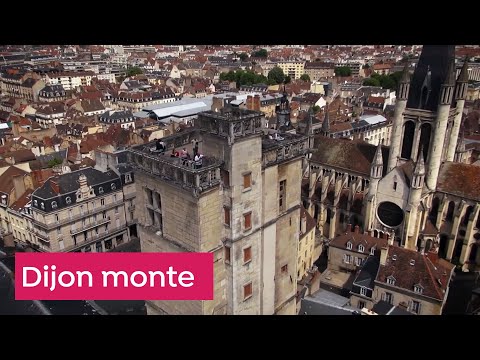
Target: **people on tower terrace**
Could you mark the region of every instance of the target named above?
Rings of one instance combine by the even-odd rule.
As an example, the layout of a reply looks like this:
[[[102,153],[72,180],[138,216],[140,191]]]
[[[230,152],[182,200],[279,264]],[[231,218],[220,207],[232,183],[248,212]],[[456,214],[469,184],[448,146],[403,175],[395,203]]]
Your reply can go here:
[[[176,148],[172,148],[170,155],[171,158],[179,158],[183,166],[193,167],[194,169],[198,169],[202,167],[204,155],[199,153],[199,142],[196,138],[192,141],[193,149],[193,156],[189,153],[186,147],[184,147],[179,152]],[[149,148],[149,151],[158,155],[166,155],[167,146],[162,139],[154,139],[155,146]]]

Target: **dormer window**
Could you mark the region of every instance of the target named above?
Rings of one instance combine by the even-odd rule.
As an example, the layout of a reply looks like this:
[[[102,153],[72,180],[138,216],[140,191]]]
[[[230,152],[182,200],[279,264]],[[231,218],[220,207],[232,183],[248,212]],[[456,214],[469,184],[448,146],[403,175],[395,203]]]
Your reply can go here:
[[[66,204],[71,204],[72,200],[71,202],[71,197],[66,197],[65,202],[66,200]]]
[[[414,292],[420,294],[424,293],[423,292],[423,288],[422,286],[418,284],[419,285],[415,285],[414,288]]]
[[[77,200],[81,200],[82,197],[80,193],[78,194],[77,195]]]
[[[370,250],[370,255],[375,255],[375,252],[376,248],[374,247],[373,246]]]
[[[116,189],[116,186],[113,182],[111,185],[111,189],[114,190]]]
[[[34,206],[38,207],[38,201],[36,200],[34,200]]]
[[[359,245],[358,247],[358,251],[361,253],[363,253],[365,249],[363,245]]]
[[[395,283],[396,279],[392,276],[389,276],[387,279],[387,284],[389,285],[393,285],[391,286],[395,285]]]
[[[104,192],[104,191],[103,187],[99,187],[98,192],[99,190],[99,194],[103,194]]]
[[[132,174],[129,173],[125,174],[125,183],[129,183],[133,180],[131,180],[131,175]]]
[[[51,205],[52,209],[56,209],[57,207],[57,202],[56,201],[52,201]]]
[[[352,244],[353,243],[349,242],[347,244],[347,249],[350,250],[352,249]]]
[[[45,209],[45,206],[43,202],[41,204],[41,209]]]

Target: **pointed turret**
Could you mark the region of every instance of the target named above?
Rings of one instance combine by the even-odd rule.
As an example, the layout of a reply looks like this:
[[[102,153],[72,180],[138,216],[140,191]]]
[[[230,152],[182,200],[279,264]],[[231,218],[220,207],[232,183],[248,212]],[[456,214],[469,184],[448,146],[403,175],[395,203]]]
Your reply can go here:
[[[402,76],[400,82],[401,83],[410,83],[411,78],[410,75],[409,67],[410,65],[408,61],[407,61],[403,69]]]
[[[323,135],[328,135],[328,134],[330,130],[329,119],[329,117],[328,102],[325,107],[325,114],[324,119],[322,123],[322,131]]]
[[[453,89],[455,85],[455,59],[452,57],[449,64],[445,80],[441,87],[440,98],[439,105],[449,105],[452,103],[453,93]]]
[[[408,98],[409,91],[410,85],[410,78],[409,63],[407,62],[404,67],[401,79],[398,88],[398,97],[396,97],[400,100],[407,100]]]
[[[382,178],[383,174],[383,163],[382,148],[381,141],[380,141],[377,147],[371,168],[371,177],[374,178],[378,179]]]
[[[469,78],[468,69],[468,57],[466,57],[463,64],[462,68],[458,77],[457,82],[468,83]]]
[[[450,61],[450,63],[447,71],[447,75],[445,83],[445,85],[450,86],[454,86],[455,84],[456,69],[455,64],[455,60],[453,57]]]

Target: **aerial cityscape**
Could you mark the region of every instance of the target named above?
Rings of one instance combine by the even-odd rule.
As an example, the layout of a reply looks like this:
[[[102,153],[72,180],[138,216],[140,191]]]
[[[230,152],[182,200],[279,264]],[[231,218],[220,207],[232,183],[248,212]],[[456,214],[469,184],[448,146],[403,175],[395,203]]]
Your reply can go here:
[[[0,315],[417,315],[480,314],[480,59],[480,46],[460,45],[0,45]],[[45,253],[70,252],[213,253],[214,300],[15,300],[15,255],[21,253]]]

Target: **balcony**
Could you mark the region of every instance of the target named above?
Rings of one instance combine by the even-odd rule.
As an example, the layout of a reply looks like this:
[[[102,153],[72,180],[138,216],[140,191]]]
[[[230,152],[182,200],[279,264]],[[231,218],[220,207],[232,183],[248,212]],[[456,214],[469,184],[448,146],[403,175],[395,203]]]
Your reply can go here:
[[[86,238],[82,237],[78,239],[76,245],[72,245],[64,248],[62,251],[65,252],[69,252],[83,247],[91,244],[95,242],[104,240],[105,238],[118,235],[123,232],[127,231],[127,226],[122,226],[108,229],[108,231],[97,234],[92,234]]]
[[[202,157],[202,167],[198,169],[194,168],[194,162],[190,160],[186,160],[176,157],[170,157],[168,153],[164,154],[156,153],[151,150],[155,145],[153,142],[148,144],[134,147],[129,150],[129,161],[134,168],[138,171],[158,178],[168,182],[180,188],[192,191],[195,197],[198,197],[201,192],[220,184],[220,169],[223,164],[221,160],[208,156]]]
[[[125,200],[121,199],[116,201],[109,204],[98,206],[93,209],[89,209],[80,214],[76,214],[71,217],[66,217],[68,218],[61,219],[57,222],[46,224],[37,220],[32,220],[33,224],[43,229],[50,230],[66,224],[68,224],[84,218],[88,216],[94,215],[110,209],[116,206],[124,205],[124,201]],[[79,205],[75,206],[78,207]],[[87,202],[84,203],[87,204]]]
[[[306,155],[309,151],[308,138],[305,136],[297,134],[285,133],[278,134],[279,138],[275,139],[273,133],[262,138],[262,167],[264,168],[273,165],[275,165],[294,158]]]
[[[106,217],[108,218],[101,219],[97,221],[90,222],[89,224],[85,224],[84,226],[80,227],[77,229],[70,230],[70,234],[73,235],[89,230],[108,223],[111,221],[110,217]]]

